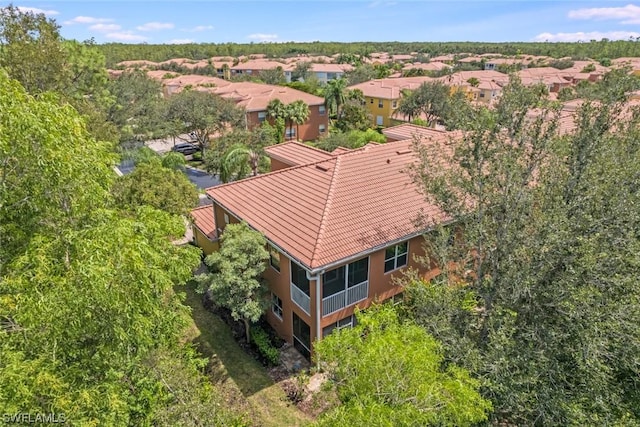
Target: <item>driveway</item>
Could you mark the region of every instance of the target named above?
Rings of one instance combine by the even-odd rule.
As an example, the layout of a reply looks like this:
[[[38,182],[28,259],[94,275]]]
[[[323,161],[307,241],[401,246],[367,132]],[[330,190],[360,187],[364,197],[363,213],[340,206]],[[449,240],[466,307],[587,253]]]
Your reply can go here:
[[[165,153],[170,151],[173,146],[177,144],[191,141],[189,134],[185,134],[175,138],[170,137],[162,139],[150,140],[145,142],[145,145],[160,154]]]

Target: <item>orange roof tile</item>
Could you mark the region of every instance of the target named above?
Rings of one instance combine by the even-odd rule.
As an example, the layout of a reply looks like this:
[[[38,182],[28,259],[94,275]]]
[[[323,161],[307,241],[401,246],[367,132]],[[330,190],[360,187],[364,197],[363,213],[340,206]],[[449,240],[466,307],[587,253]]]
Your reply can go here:
[[[211,240],[215,240],[218,238],[217,233],[217,228],[215,223],[215,219],[213,213],[213,209],[212,205],[205,205],[197,208],[191,211],[191,217],[193,218],[194,224],[205,236]]]
[[[461,133],[441,130],[426,127],[413,124],[406,123],[383,129],[382,132],[388,139],[393,141],[404,140],[412,140],[417,138],[424,141],[427,140],[431,141],[448,142],[452,137],[456,137]]]
[[[291,141],[271,146],[265,148],[265,152],[272,158],[293,166],[302,165],[324,160],[333,157],[332,153],[327,152],[295,141]]]
[[[362,91],[364,96],[377,98],[390,99],[400,99],[403,89],[415,90],[424,82],[432,81],[432,78],[424,76],[419,77],[390,78],[382,79],[378,79],[365,82],[350,86],[349,89],[358,89]]]
[[[223,97],[233,99],[248,111],[264,111],[271,100],[278,99],[285,104],[289,104],[297,100],[303,100],[308,106],[321,105],[325,104],[324,98],[316,96],[294,89],[288,87],[278,86],[249,82],[243,82],[231,83],[224,81],[228,84],[224,86],[218,86],[212,89],[211,91]]]
[[[218,204],[259,231],[291,257],[313,271],[318,271],[331,265],[418,234],[424,229],[416,224],[419,214],[436,221],[444,221],[445,215],[437,207],[425,201],[406,169],[418,159],[412,149],[412,141],[399,141],[385,144],[369,144],[359,149],[319,162],[285,169],[208,189],[207,194]]]

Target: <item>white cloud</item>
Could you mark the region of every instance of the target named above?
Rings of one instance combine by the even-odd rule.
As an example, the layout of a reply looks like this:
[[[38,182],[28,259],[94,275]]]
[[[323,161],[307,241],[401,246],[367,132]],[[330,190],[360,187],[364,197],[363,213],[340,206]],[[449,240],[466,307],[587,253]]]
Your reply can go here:
[[[149,22],[135,28],[140,31],[155,31],[162,30],[171,29],[175,28],[173,23],[150,22]]]
[[[184,44],[195,43],[195,41],[191,39],[175,39],[167,41],[167,44]]]
[[[539,42],[575,42],[580,41],[587,42],[591,40],[600,40],[604,38],[611,40],[627,40],[631,38],[635,39],[640,37],[640,32],[626,31],[615,31],[603,32],[596,31],[592,32],[557,33],[554,34],[546,32],[538,35],[532,40]]]
[[[106,34],[105,37],[108,39],[127,42],[142,42],[147,40],[147,37],[141,35],[135,34],[130,31],[125,31],[121,32],[115,32]]]
[[[31,7],[18,6],[17,8],[20,12],[27,13],[39,14],[52,15],[58,15],[59,13],[58,11],[54,10],[47,10]]]
[[[111,31],[111,32],[115,31],[119,31],[121,28],[121,26],[116,24],[105,24],[99,23],[101,24],[97,24],[89,26],[89,29],[96,31],[105,31],[103,32]]]
[[[200,25],[186,31],[193,32],[200,32],[204,31],[213,30],[214,28],[214,26],[210,25]]]
[[[278,34],[271,34],[255,33],[247,36],[248,39],[257,41],[262,42],[270,41],[274,41],[278,38]]]
[[[112,19],[100,18],[91,17],[85,16],[78,16],[70,20],[64,22],[65,25],[82,24],[95,24],[111,22],[113,21]]]
[[[623,24],[640,24],[640,6],[629,4],[623,7],[590,8],[571,10],[567,16],[572,19],[593,20],[615,20],[619,21]]]

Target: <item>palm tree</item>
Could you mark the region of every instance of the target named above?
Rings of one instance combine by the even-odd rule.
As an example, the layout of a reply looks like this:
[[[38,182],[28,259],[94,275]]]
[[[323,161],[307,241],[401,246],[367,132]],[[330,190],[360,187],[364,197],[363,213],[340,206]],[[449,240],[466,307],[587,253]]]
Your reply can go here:
[[[252,148],[243,144],[236,144],[228,149],[221,158],[220,179],[224,184],[234,179],[242,179],[248,175],[247,166],[251,171],[251,176],[258,176],[258,169],[260,161],[263,155],[261,150]]]
[[[268,103],[267,108],[267,115],[273,119],[276,124],[279,119],[286,121],[288,113],[287,111],[287,107],[281,100],[277,99],[273,99]],[[284,139],[284,131],[283,129],[278,137],[278,142],[282,142]]]
[[[299,137],[299,125],[304,123],[308,120],[310,113],[309,107],[305,102],[301,100],[297,100],[287,106],[288,118],[293,126],[294,122],[296,125],[296,136]]]
[[[330,115],[335,113],[336,118],[339,118],[341,113],[341,107],[344,105],[346,97],[347,80],[343,78],[329,80],[324,88],[325,94],[325,103]]]

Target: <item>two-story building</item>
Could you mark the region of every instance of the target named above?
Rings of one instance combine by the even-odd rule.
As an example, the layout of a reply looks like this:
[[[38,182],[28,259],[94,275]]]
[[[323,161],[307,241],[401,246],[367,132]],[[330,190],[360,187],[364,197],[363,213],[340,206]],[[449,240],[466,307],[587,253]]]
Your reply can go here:
[[[415,258],[424,255],[423,235],[432,224],[446,221],[445,213],[425,200],[406,168],[418,159],[412,149],[413,138],[382,144],[371,143],[359,149],[326,153],[296,142],[281,144],[268,148],[276,171],[208,189],[207,194],[214,204],[206,208],[213,219],[207,222],[217,224],[216,234],[221,236],[227,224],[243,221],[266,237],[270,256],[269,266],[264,273],[271,291],[271,306],[267,314],[268,321],[280,335],[308,357],[312,351],[312,344],[335,329],[353,324],[355,307],[366,308],[375,301],[384,301],[400,293],[403,289],[393,284],[393,279],[410,267],[418,270],[424,277],[433,277],[441,272],[433,266],[424,266]]]
[[[400,104],[404,90],[415,90],[423,83],[434,80],[430,77],[423,76],[419,77],[408,77],[377,79],[349,86],[350,91],[357,89],[363,92],[365,99],[365,107],[372,117],[374,126],[388,127],[392,125],[394,113]]]

